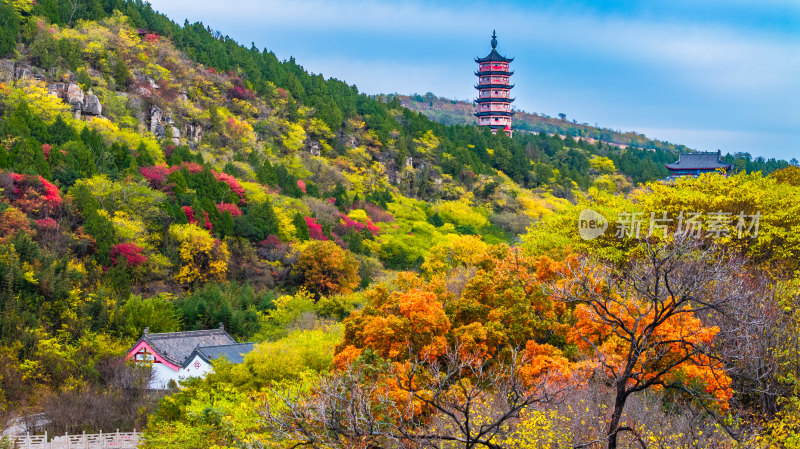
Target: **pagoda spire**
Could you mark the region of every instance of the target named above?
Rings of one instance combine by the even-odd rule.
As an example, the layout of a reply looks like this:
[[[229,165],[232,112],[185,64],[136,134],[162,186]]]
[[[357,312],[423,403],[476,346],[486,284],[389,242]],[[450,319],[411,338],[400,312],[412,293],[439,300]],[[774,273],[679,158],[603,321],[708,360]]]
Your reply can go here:
[[[475,62],[479,64],[479,69],[475,74],[479,80],[475,87],[479,92],[479,97],[475,100],[476,108],[475,115],[480,126],[488,126],[494,134],[501,128],[509,137],[513,134],[511,126],[513,113],[510,106],[513,100],[510,96],[510,90],[514,87],[509,81],[513,72],[509,70],[509,65],[513,58],[508,58],[499,54],[497,50],[497,39],[496,30],[493,30],[491,42],[491,52],[485,58],[476,58]]]

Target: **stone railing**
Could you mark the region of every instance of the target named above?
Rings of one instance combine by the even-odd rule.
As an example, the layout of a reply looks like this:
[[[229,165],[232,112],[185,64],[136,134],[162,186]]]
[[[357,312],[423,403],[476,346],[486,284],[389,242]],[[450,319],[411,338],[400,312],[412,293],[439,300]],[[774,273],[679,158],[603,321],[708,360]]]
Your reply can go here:
[[[18,435],[8,437],[15,443],[15,447],[19,449],[135,449],[138,444],[140,435],[134,428],[134,432],[122,432],[91,434],[85,434],[73,435],[67,434],[56,436],[49,438],[48,434],[40,435]]]

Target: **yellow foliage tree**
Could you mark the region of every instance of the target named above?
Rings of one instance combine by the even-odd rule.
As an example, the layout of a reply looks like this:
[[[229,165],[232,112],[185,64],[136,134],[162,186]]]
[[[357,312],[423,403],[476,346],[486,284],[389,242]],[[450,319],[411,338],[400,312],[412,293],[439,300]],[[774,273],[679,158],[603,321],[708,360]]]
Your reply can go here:
[[[430,156],[440,145],[440,140],[433,134],[432,130],[428,130],[424,135],[417,139],[413,140],[417,154],[426,157]]]
[[[287,130],[282,139],[283,146],[291,153],[293,153],[299,150],[303,147],[306,137],[306,133],[302,126],[296,123],[287,123]]]
[[[47,123],[51,123],[60,115],[70,123],[73,121],[69,115],[70,106],[54,95],[49,95],[48,89],[45,86],[44,82],[24,79],[17,81],[17,87],[10,89],[10,94],[3,99],[3,104],[9,108],[16,105],[21,101],[26,102],[32,114],[40,117]]]
[[[484,213],[472,207],[472,204],[468,197],[458,200],[442,202],[433,208],[440,215],[442,219],[457,226],[470,226],[477,230],[487,225],[488,220]]]
[[[468,235],[464,236],[456,234],[450,234],[445,237],[445,241],[437,244],[432,247],[428,256],[422,266],[422,269],[429,275],[433,275],[437,273],[446,273],[458,267],[465,267],[476,266],[486,255],[488,247],[479,236]]]
[[[230,255],[226,244],[212,237],[209,232],[192,224],[186,225],[172,225],[169,229],[170,236],[180,242],[180,256],[182,264],[174,278],[179,282],[185,284],[196,284],[211,280],[222,281],[226,279],[228,259]]]
[[[616,170],[615,166],[612,160],[606,157],[600,156],[595,156],[589,161],[592,169],[597,171],[603,174],[613,174]]]

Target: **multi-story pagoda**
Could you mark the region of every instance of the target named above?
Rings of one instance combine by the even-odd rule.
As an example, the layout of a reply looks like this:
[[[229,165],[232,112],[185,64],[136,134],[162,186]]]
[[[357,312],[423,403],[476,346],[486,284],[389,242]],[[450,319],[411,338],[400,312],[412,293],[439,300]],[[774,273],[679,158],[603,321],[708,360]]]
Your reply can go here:
[[[476,114],[479,126],[489,126],[494,134],[499,129],[503,129],[510,138],[512,134],[512,117],[514,113],[511,109],[511,102],[515,101],[510,96],[510,91],[514,86],[508,82],[513,72],[509,70],[509,64],[515,58],[506,58],[498,53],[496,33],[493,31],[491,43],[492,50],[485,58],[476,58],[475,62],[479,64],[479,69],[475,74],[480,79],[475,87],[480,93],[475,101],[476,107]]]

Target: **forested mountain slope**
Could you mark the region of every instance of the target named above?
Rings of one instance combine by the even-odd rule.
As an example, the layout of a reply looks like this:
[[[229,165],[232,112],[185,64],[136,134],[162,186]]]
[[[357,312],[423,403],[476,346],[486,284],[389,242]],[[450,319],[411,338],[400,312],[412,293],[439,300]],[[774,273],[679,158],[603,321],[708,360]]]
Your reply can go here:
[[[120,354],[148,325],[152,332],[213,327],[221,321],[235,337],[249,340],[265,330],[264,315],[281,292],[304,288],[314,297],[348,293],[381,277],[386,270],[419,268],[431,247],[457,234],[480,235],[489,242],[511,241],[532,222],[566,204],[578,187],[594,185],[613,190],[629,188],[631,183],[615,172],[612,161],[592,153],[601,150],[544,136],[515,141],[474,128],[441,126],[394,103],[385,104],[358,93],[354,86],[308,74],[293,61],[279,62],[272,53],[248,50],[198,24],[179,27],[140,2],[88,4],[74,14],[58,2],[2,2],[5,29],[0,90],[0,164],[4,285],[2,326],[4,401],[11,409],[22,405],[45,406],[37,398],[80,387],[93,388],[107,375],[97,365]]]
[[[795,343],[798,254],[798,169],[789,167],[766,177],[759,173],[640,185],[663,176],[662,163],[674,156],[670,149],[642,150],[519,132],[513,139],[472,126],[440,124],[402,106],[398,98],[371,98],[344,82],[308,73],[293,60],[279,62],[271,51],[244,47],[201,24],[176,24],[141,1],[2,0],[0,6],[0,326],[0,411],[7,417],[40,413],[50,434],[147,426],[145,447],[290,447],[299,443],[333,446],[417,447],[432,442],[475,440],[476,447],[540,447],[608,438],[608,410],[601,406],[616,378],[601,366],[637,353],[637,379],[657,379],[656,388],[629,393],[644,417],[639,431],[656,440],[661,429],[677,447],[688,447],[699,430],[719,444],[757,436],[763,422],[747,418],[759,414],[774,424],[776,436],[793,424],[777,410],[795,397],[796,355],[777,350]],[[654,323],[655,350],[630,350],[608,330],[609,316],[587,308],[592,291],[558,289],[583,274],[644,272],[647,243],[670,248],[666,229],[645,243],[624,232],[624,217],[688,211],[762,216],[761,234],[734,237],[735,221],[691,251],[681,282],[701,264],[732,262],[702,287],[704,295],[747,284],[734,309],[765,311],[748,325],[680,303],[673,317]],[[120,359],[147,327],[152,333],[215,328],[220,322],[238,340],[260,342],[242,364],[215,363],[215,375],[183,384],[161,399],[145,389],[148,371]],[[642,298],[624,296],[624,277],[606,279],[617,316],[650,319]],[[582,209],[592,207],[608,218],[609,233],[593,241],[580,239],[575,230]],[[463,414],[492,423],[492,436],[463,434]],[[738,352],[711,352],[717,335]],[[736,423],[737,437],[716,423]],[[769,360],[771,370],[765,375],[756,360]],[[557,405],[587,411],[578,417]],[[358,417],[335,412],[358,409]]]
[[[622,150],[632,147],[630,151],[610,152],[612,158],[623,173],[641,182],[664,178],[669,174],[662,165],[675,162],[678,152],[690,152],[695,151],[685,146],[647,138],[644,134],[633,132],[625,132],[592,126],[586,123],[579,123],[566,117],[553,118],[546,115],[517,110],[514,117],[514,129],[519,132],[533,132],[585,140],[591,143],[598,141],[618,147]],[[407,95],[389,94],[388,98],[399,98],[403,106],[426,115],[430,119],[447,125],[476,125],[473,103],[438,97],[429,92],[424,95]],[[724,154],[723,160],[734,164],[737,171],[755,172],[760,171],[767,174],[790,165],[785,161],[772,158],[756,157],[746,153]],[[642,152],[638,150],[652,150],[647,152]]]

